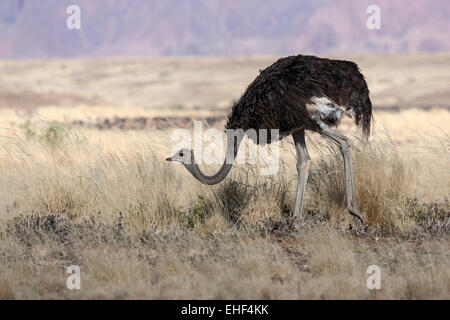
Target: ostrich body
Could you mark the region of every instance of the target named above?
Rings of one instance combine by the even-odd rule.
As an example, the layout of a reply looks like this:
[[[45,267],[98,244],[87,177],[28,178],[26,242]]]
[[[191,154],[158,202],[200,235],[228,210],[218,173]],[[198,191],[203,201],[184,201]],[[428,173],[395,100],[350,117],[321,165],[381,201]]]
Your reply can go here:
[[[346,201],[349,213],[363,221],[357,205],[352,172],[352,151],[353,145],[352,140],[331,128],[338,126],[343,115],[354,117],[356,125],[360,125],[365,138],[369,138],[372,113],[372,107],[366,82],[357,65],[351,61],[333,60],[311,56],[298,55],[281,58],[260,73],[233,107],[226,125],[226,129],[247,131],[249,129],[259,130],[266,129],[268,133],[272,129],[278,129],[280,134],[276,137],[268,136],[268,143],[292,134],[295,145],[297,156],[298,183],[293,217],[301,218],[303,209],[303,201],[308,176],[311,165],[305,142],[305,130],[310,130],[318,133],[339,145],[344,159]],[[204,184],[213,185],[222,181],[230,172],[240,144],[242,137],[228,136],[226,159],[220,170],[210,177],[202,173],[195,161],[192,150],[183,149],[165,160],[181,162],[194,177]],[[258,137],[256,143],[261,143]]]

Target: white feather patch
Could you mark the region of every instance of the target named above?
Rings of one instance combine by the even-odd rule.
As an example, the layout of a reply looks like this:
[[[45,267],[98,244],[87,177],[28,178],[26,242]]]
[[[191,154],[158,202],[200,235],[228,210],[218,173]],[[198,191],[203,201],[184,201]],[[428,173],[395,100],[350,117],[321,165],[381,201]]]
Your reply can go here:
[[[335,122],[339,122],[344,114],[345,114],[351,117],[355,114],[352,109],[348,110],[344,107],[337,104],[327,97],[313,97],[310,99],[312,103],[306,105],[306,110],[310,113],[311,119],[316,120],[334,120]]]

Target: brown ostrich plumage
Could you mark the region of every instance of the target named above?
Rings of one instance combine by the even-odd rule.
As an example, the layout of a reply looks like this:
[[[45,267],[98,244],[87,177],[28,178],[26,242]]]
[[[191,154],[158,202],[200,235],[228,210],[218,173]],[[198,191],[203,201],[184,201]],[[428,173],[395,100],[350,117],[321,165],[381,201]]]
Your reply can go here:
[[[316,131],[319,125],[307,108],[307,104],[311,104],[313,97],[319,98],[326,97],[334,104],[333,108],[343,108],[353,114],[357,125],[361,125],[363,134],[367,139],[369,135],[372,115],[372,107],[366,82],[357,65],[353,62],[341,60],[334,60],[312,56],[299,55],[281,58],[261,72],[248,87],[240,99],[236,102],[228,116],[226,129],[241,129],[245,131],[249,129],[279,129],[280,137],[290,134],[294,129],[303,128]],[[322,119],[326,125],[337,126],[340,118],[332,117]]]

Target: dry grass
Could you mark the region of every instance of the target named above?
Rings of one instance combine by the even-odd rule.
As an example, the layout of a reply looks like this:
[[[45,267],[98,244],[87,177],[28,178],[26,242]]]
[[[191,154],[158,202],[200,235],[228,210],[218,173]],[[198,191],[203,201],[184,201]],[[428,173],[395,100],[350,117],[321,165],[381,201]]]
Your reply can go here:
[[[358,200],[370,223],[366,228],[359,226],[345,212],[343,204],[342,162],[336,149],[318,142],[313,135],[310,139],[313,166],[307,197],[304,222],[295,229],[287,217],[293,205],[296,176],[291,141],[283,142],[281,171],[274,176],[260,177],[255,166],[241,165],[233,170],[230,178],[217,186],[209,187],[199,184],[181,167],[162,161],[171,152],[170,132],[127,132],[83,130],[77,131],[55,123],[41,123],[41,129],[33,135],[27,134],[26,126],[4,129],[0,149],[0,298],[163,298],[296,299],[300,298],[429,299],[450,297],[449,212],[450,179],[448,173],[450,143],[446,131],[430,136],[415,132],[423,146],[418,149],[418,143],[398,143],[382,137],[381,130],[375,132],[373,143],[367,146],[358,145],[355,155],[356,185]],[[71,291],[66,288],[66,268],[73,264],[80,265],[82,273],[82,289]],[[382,269],[382,290],[368,291],[366,268],[374,263]]]

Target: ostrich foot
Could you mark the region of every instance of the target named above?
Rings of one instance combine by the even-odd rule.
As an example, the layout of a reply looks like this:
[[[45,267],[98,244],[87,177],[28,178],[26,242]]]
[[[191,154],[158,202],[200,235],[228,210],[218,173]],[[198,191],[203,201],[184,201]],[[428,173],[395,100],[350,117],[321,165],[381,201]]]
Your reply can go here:
[[[355,217],[363,224],[367,224],[366,220],[365,220],[363,215],[361,214],[359,210],[351,207],[348,207],[347,209],[351,215]]]

